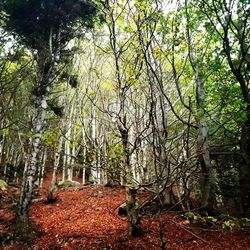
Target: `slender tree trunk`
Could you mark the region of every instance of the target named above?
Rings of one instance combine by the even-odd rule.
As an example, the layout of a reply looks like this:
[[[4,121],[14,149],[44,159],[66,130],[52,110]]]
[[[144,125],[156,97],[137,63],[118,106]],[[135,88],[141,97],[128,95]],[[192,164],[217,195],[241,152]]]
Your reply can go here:
[[[10,167],[9,164],[9,159],[10,159],[12,154],[13,146],[9,146],[9,148],[8,146],[5,154],[5,160],[6,158],[4,166],[4,172],[5,180],[8,184],[9,181],[9,177],[8,175],[9,167]]]
[[[91,173],[93,180],[94,184],[100,184],[100,172],[99,165],[100,165],[98,161],[98,156],[99,152],[97,142],[97,132],[98,134],[97,127],[97,123],[96,118],[97,120],[96,114],[96,110],[95,103],[92,108],[92,123],[91,121],[92,134],[93,148],[93,152],[94,158],[92,159],[91,168]]]
[[[6,139],[4,134],[0,142],[0,166],[2,166],[4,159],[4,151]]]
[[[13,178],[13,182],[16,182],[17,174],[17,168],[19,167],[21,156],[22,158],[22,154],[21,150],[19,151],[17,151],[17,152],[12,165],[13,165],[14,169]]]
[[[84,166],[82,169],[82,184],[85,185],[86,183],[86,170]]]
[[[149,180],[148,170],[147,161],[147,146],[144,140],[142,140],[141,149],[142,147],[141,152],[141,156],[142,166],[141,177],[142,183],[147,183]]]
[[[54,186],[56,182],[56,176],[58,168],[60,162],[60,158],[62,147],[63,138],[62,135],[59,139],[59,141],[56,151],[55,149],[54,159],[54,163],[52,176],[51,185]]]
[[[63,159],[62,174],[62,182],[66,181],[65,180],[66,166],[66,161],[65,148],[65,144],[64,147],[64,152]]]
[[[42,187],[43,183],[43,179],[45,167],[47,158],[47,148],[44,148],[43,153],[42,152],[41,156],[38,173],[38,183],[39,187]]]
[[[60,160],[60,155],[62,148],[63,137],[61,136],[59,139],[58,145],[56,149],[55,150],[54,157],[54,161],[52,177],[50,185],[48,189],[47,201],[50,203],[50,202],[54,202],[56,199],[56,197],[54,195],[54,191],[56,188],[57,184],[56,177],[59,164]]]
[[[208,137],[208,128],[206,119],[205,114],[205,109],[206,105],[205,100],[205,96],[204,83],[199,69],[195,66],[196,80],[196,96],[197,110],[196,121],[198,126],[197,149],[198,157],[201,167],[201,206],[207,206],[209,202],[210,194],[212,183],[212,175],[211,177],[212,168],[209,150]]]
[[[71,124],[70,122],[68,129],[68,130],[65,136],[66,138],[65,137],[64,154],[64,169],[65,177],[67,181],[72,181],[72,177],[71,170],[72,172],[71,165],[71,150],[70,146],[71,134]]]

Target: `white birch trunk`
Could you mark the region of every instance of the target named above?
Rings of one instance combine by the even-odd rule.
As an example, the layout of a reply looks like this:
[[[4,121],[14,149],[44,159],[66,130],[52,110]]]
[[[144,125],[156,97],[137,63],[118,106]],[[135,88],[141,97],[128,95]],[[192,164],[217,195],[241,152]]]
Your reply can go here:
[[[85,163],[86,159],[86,144],[85,135],[85,131],[83,127],[81,131],[82,133],[82,138],[84,147],[83,150],[83,157],[84,155],[82,170],[82,184],[85,185],[86,183],[86,167],[85,169],[86,165]]]
[[[52,172],[51,186],[53,186],[54,188],[56,181],[56,176],[60,160],[61,151],[62,149],[63,138],[62,135],[59,139],[58,145],[56,151],[55,149],[54,158],[53,173]]]
[[[96,155],[97,161],[97,184],[101,184],[101,153],[99,149],[98,148],[97,157]]]
[[[76,142],[75,144],[76,139],[76,135],[75,126],[73,130],[73,135],[71,136],[73,143],[72,142],[71,155],[71,161],[70,165],[71,167],[70,166],[71,172],[71,181],[73,178],[74,168],[76,156]]]
[[[44,177],[44,173],[47,159],[47,148],[45,148],[43,154],[42,159],[41,166],[39,174],[39,187],[42,188],[43,184]]]
[[[141,147],[141,158],[142,164],[141,179],[143,183],[147,183],[149,180],[148,174],[147,159],[147,147],[145,141],[146,140],[142,140]]]
[[[82,184],[85,185],[86,183],[86,170],[84,166],[82,169]]]
[[[91,166],[91,174],[94,184],[98,184],[100,183],[99,172],[98,158],[98,154],[96,146],[97,146],[96,143],[97,138],[96,137],[97,133],[96,116],[96,108],[97,107],[93,106],[92,115],[92,125],[91,123],[92,128],[92,132],[93,148],[95,157],[92,161]]]
[[[3,137],[1,141],[0,142],[0,167],[2,163],[3,161],[4,151],[5,139],[6,141],[5,136],[4,134]]]
[[[65,148],[65,144],[64,146],[64,150],[63,161],[62,176],[62,182],[66,181],[65,180],[66,165],[66,159]]]
[[[207,206],[210,195],[211,186],[212,182],[211,177],[211,171],[212,169],[210,156],[209,152],[208,135],[208,128],[204,110],[205,106],[205,93],[203,80],[201,77],[200,72],[198,68],[196,68],[196,84],[197,84],[196,88],[197,112],[198,112],[197,117],[198,130],[197,145],[198,152],[201,166],[201,194],[202,192],[201,202],[203,206]]]
[[[35,175],[37,168],[38,156],[41,139],[45,122],[46,111],[47,105],[47,99],[45,95],[44,95],[40,97],[38,97],[37,103],[37,107],[36,112],[33,118],[32,124],[32,128],[34,136],[31,140],[31,153],[28,162],[26,170],[24,173],[23,182],[21,191],[19,211],[19,217],[23,222],[28,223],[28,215],[29,209],[32,199],[33,183]]]
[[[65,181],[65,178],[67,181],[71,181],[72,180],[71,167],[71,153],[70,144],[71,126],[71,122],[66,134],[65,135],[64,151],[63,164],[63,176],[62,181]]]

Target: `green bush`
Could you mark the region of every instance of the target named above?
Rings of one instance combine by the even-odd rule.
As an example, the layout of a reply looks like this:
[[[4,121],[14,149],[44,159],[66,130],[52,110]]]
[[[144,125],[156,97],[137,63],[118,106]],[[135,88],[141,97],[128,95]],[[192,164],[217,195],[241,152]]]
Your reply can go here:
[[[225,230],[229,230],[230,231],[234,229],[243,228],[250,228],[250,219],[246,218],[241,218],[241,219],[234,217],[230,216],[228,213],[220,214],[218,217],[210,216],[206,213],[204,214],[203,212],[203,217],[201,214],[188,211],[181,215],[181,217],[192,222],[200,225],[204,227],[212,227],[216,226],[221,227]]]

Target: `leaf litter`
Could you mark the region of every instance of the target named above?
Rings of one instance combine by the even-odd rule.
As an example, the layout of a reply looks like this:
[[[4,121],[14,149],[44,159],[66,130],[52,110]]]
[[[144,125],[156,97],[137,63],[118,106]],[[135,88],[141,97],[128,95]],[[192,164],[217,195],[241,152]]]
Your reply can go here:
[[[8,250],[29,249],[38,250],[63,249],[68,250],[72,249],[97,250],[155,250],[162,249],[162,244],[166,244],[166,249],[206,249],[210,250],[229,249],[244,250],[250,249],[250,238],[249,231],[245,230],[235,230],[228,232],[221,229],[209,229],[201,228],[191,225],[181,218],[179,212],[163,212],[160,214],[142,216],[143,235],[136,238],[130,238],[127,234],[127,223],[126,218],[118,216],[118,208],[125,200],[125,190],[119,187],[111,188],[100,186],[86,186],[79,188],[69,188],[57,191],[57,201],[52,204],[45,204],[46,194],[46,189],[41,189],[40,194],[43,198],[32,204],[30,214],[34,230],[33,236],[31,237],[33,229],[27,229],[28,237],[22,237],[16,231],[18,226],[15,222],[15,213],[14,209],[16,204],[11,206],[11,199],[4,201],[3,206],[0,207],[0,241],[2,241],[2,250]],[[162,241],[160,237],[160,228],[162,228],[163,234]]]

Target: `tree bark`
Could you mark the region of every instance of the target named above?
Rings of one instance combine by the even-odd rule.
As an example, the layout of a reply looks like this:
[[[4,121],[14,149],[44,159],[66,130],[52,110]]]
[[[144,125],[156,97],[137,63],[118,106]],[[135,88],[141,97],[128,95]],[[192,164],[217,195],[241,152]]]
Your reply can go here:
[[[247,123],[249,124],[244,125],[242,129],[241,136],[241,148],[240,148],[243,161],[240,166],[239,173],[239,181],[240,195],[242,207],[242,212],[243,216],[249,217],[250,215],[250,122]]]
[[[136,206],[136,196],[137,190],[129,187],[126,190],[126,208],[127,212],[128,228],[128,236],[133,237],[137,237],[141,235],[142,234],[142,230],[140,222],[140,217],[139,212]]]
[[[208,138],[208,128],[206,119],[205,114],[206,100],[205,102],[206,95],[205,97],[204,83],[199,69],[194,66],[194,68],[196,75],[196,97],[197,111],[196,120],[198,127],[197,149],[198,157],[200,163],[201,169],[201,206],[207,206],[209,202],[211,187],[212,183],[211,176],[212,169],[209,149]]]
[[[41,139],[45,122],[45,118],[47,105],[46,95],[42,95],[41,97],[38,97],[37,105],[37,109],[34,117],[32,123],[32,128],[34,135],[31,141],[31,151],[27,167],[24,173],[22,186],[20,199],[19,204],[19,209],[18,213],[19,217],[22,222],[27,223],[29,218],[28,217],[29,209],[32,199],[32,195],[37,167],[38,160],[39,154],[38,156],[40,145]]]

